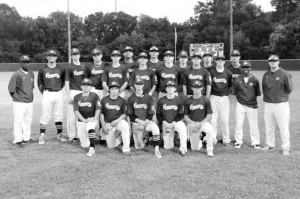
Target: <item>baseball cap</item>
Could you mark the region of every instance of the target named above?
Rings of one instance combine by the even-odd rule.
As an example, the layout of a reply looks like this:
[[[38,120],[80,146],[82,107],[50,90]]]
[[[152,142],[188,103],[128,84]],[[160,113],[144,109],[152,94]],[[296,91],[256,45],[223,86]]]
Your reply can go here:
[[[81,85],[85,85],[84,84],[88,85],[92,85],[92,80],[88,78],[84,78],[81,83]]]
[[[192,58],[197,57],[201,58],[202,59],[201,53],[199,52],[195,52],[192,56]]]
[[[141,57],[148,58],[147,54],[145,52],[141,52],[138,56],[138,58],[143,58]]]
[[[80,52],[78,48],[72,48],[71,53],[71,55],[80,54]]]
[[[102,54],[102,51],[100,49],[96,48],[94,49],[93,49],[91,53],[93,55],[91,56]]]
[[[203,87],[203,85],[201,81],[197,80],[193,81],[191,86],[194,87]]]
[[[123,50],[123,52],[129,51],[133,52],[133,48],[130,46],[126,46]]]
[[[134,84],[144,84],[144,83],[143,79],[139,78],[136,78],[134,82]]]
[[[279,56],[277,55],[273,54],[269,56],[268,61],[269,62],[274,62],[279,61]]]
[[[165,56],[169,55],[174,56],[174,53],[172,51],[168,50],[164,53],[164,57]]]
[[[52,55],[57,56],[57,54],[55,50],[50,50],[47,52],[47,56],[48,56]]]
[[[153,46],[152,46],[149,51],[152,52],[152,51],[157,52],[159,51],[158,48],[159,47]]]
[[[176,85],[174,81],[171,80],[167,82],[166,86],[175,86]]]
[[[180,57],[184,57],[189,58],[187,51],[184,50],[180,51],[180,52],[178,56],[180,59]]]
[[[121,54],[119,50],[114,50],[111,52],[111,56],[112,56],[116,55],[121,56]]]
[[[251,67],[251,63],[249,61],[245,61],[243,62],[241,67]]]
[[[19,60],[21,62],[31,62],[30,58],[28,58],[30,57],[26,55],[22,55]]]
[[[212,53],[208,51],[207,51],[203,54],[203,58],[204,56],[208,56],[207,55],[212,57]]]
[[[240,56],[240,51],[236,49],[232,51],[231,52],[231,56]]]
[[[222,60],[220,59],[225,60],[225,56],[223,55],[218,55],[216,58],[216,60]]]
[[[120,86],[118,82],[114,81],[113,81],[109,83],[108,87],[110,88],[115,87],[120,88]]]

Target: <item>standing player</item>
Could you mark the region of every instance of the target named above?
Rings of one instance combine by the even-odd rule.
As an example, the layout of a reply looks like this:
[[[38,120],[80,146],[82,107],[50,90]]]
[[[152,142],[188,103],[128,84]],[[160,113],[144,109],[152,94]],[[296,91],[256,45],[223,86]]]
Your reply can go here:
[[[47,53],[47,57],[48,63],[44,67],[39,70],[38,75],[38,87],[43,96],[42,103],[42,115],[40,118],[40,131],[39,144],[45,144],[45,137],[46,127],[51,119],[52,111],[53,111],[54,120],[57,130],[57,134],[58,140],[63,141],[68,141],[63,138],[62,130],[63,120],[63,95],[61,90],[64,87],[66,71],[62,66],[56,63],[57,58],[57,54],[55,50],[49,50]]]
[[[188,58],[189,58],[188,54],[185,50],[181,50],[183,51],[180,51],[178,58],[179,59],[179,63],[178,67],[180,68],[180,81],[181,79],[182,74],[183,76],[184,71],[188,70],[191,66],[189,65],[187,65]],[[182,85],[181,83],[177,89],[177,92],[180,93],[184,92],[183,91]]]
[[[153,70],[155,73],[156,71],[157,70],[155,69],[160,68],[161,64],[161,63],[158,58],[159,53],[159,49],[155,46],[152,46],[149,51],[150,59],[147,63],[147,66]]]
[[[166,83],[166,87],[167,95],[159,99],[156,112],[157,118],[160,124],[162,124],[164,147],[166,149],[172,149],[174,146],[174,135],[175,131],[178,132],[180,140],[180,153],[183,157],[187,152],[187,130],[186,126],[182,120],[184,115],[184,106],[181,98],[176,95],[176,83],[170,80]]]
[[[260,85],[258,79],[251,74],[251,65],[249,61],[245,61],[241,68],[243,72],[242,76],[237,77],[233,83],[232,90],[232,94],[236,96],[237,101],[236,114],[235,139],[236,140],[235,145],[235,149],[239,149],[243,143],[242,139],[243,137],[243,123],[246,114],[248,119],[250,130],[251,145],[256,149],[260,149],[260,136],[258,127],[257,112],[258,105],[257,102],[257,96],[261,95]]]
[[[123,142],[123,153],[129,155],[130,153],[130,134],[129,125],[126,120],[127,114],[127,105],[125,99],[119,96],[120,85],[117,81],[113,81],[109,83],[109,96],[102,98],[101,103],[101,109],[100,120],[102,128],[101,136],[105,137],[107,144],[107,148],[113,148],[117,146]]]
[[[113,50],[111,54],[112,64],[112,66],[108,67],[105,68],[102,77],[102,83],[104,91],[107,93],[109,92],[109,88],[108,85],[110,85],[112,81],[118,82],[118,83],[120,86],[119,91],[119,95],[123,98],[125,99],[125,93],[124,91],[128,85],[129,75],[127,68],[123,65],[121,65],[119,61],[120,61],[121,57],[120,51],[116,50]]]
[[[184,115],[184,120],[186,121],[190,139],[191,145],[191,150],[200,150],[202,147],[202,140],[199,138],[206,136],[207,142],[207,154],[210,158],[214,156],[213,151],[213,128],[209,122],[212,117],[212,111],[211,104],[208,97],[202,95],[202,90],[203,86],[201,81],[195,80],[191,85],[193,93],[193,96],[188,98],[185,102],[184,109],[185,114]]]
[[[34,76],[33,71],[29,70],[30,58],[26,55],[20,56],[20,64],[21,68],[13,74],[9,82],[8,86],[8,90],[13,100],[14,108],[14,129],[13,136],[14,138],[13,143],[17,146],[21,147],[23,143],[34,142],[31,138],[31,129],[33,110],[33,96],[34,80]]]
[[[73,106],[73,102],[74,96],[82,92],[81,89],[81,83],[85,75],[84,74],[84,67],[80,62],[80,54],[79,49],[75,48],[71,49],[71,54],[72,62],[68,68],[67,71],[66,75],[65,84],[66,93],[68,101],[67,110],[67,129],[68,133],[69,141],[78,142],[79,142],[77,131],[76,116],[74,112]]]
[[[191,83],[197,80],[201,81],[201,82],[203,86],[202,91],[202,95],[206,95],[206,97],[210,98],[211,88],[211,78],[209,73],[206,68],[202,67],[201,64],[202,58],[200,54],[201,53],[194,53],[192,56],[192,62],[193,64],[191,68],[187,70],[186,69],[182,75],[181,81],[183,86],[183,92],[184,96],[189,96],[193,95],[193,92],[191,88]]]
[[[155,111],[152,99],[148,94],[144,93],[144,80],[137,78],[134,82],[135,91],[132,96],[128,99],[128,115],[132,124],[133,140],[134,138],[135,148],[139,149],[143,149],[145,145],[144,139],[145,141],[150,136],[146,133],[152,132],[153,138],[153,143],[155,147],[155,154],[158,159],[162,157],[159,150],[160,138],[160,132],[158,127],[155,123],[151,121],[155,113]]]
[[[217,67],[212,63],[213,59],[213,56],[211,52],[208,51],[204,53],[203,56],[203,66],[210,72],[213,68]]]
[[[213,142],[216,143],[218,118],[220,116],[221,125],[222,133],[222,141],[225,146],[229,146],[230,141],[229,126],[229,101],[228,97],[229,93],[229,89],[232,83],[232,76],[231,72],[224,68],[225,60],[225,56],[221,55],[216,58],[217,66],[211,69],[210,73],[211,75],[212,83],[211,94],[210,98],[213,111],[211,123],[213,127]]]
[[[100,115],[100,102],[99,98],[97,94],[93,92],[90,92],[92,88],[92,83],[91,79],[85,78],[84,78],[81,83],[82,93],[78,94],[74,97],[74,103],[73,101],[74,109],[75,113],[78,119],[77,126],[79,138],[80,138],[81,146],[86,147],[88,143],[90,147],[87,156],[92,157],[95,153],[95,139],[96,135],[95,130],[99,115]]]
[[[263,101],[265,102],[264,117],[266,129],[266,144],[267,146],[262,149],[265,150],[275,149],[275,121],[277,121],[280,131],[282,143],[281,147],[283,151],[283,155],[289,155],[290,145],[290,133],[289,129],[290,115],[290,110],[288,101],[290,93],[292,92],[293,88],[292,76],[288,72],[279,67],[280,61],[278,55],[271,55],[268,59],[268,63],[270,67],[269,71],[264,74],[262,81]]]

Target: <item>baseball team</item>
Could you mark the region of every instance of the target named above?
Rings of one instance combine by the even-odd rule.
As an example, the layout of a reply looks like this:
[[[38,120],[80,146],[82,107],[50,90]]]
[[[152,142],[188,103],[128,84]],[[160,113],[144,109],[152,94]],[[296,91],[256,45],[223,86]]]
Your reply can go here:
[[[188,64],[189,55],[185,50],[181,51],[178,56],[179,64],[174,64],[175,54],[168,49],[164,54],[164,62],[158,60],[159,50],[157,46],[152,46],[149,51],[150,60],[147,53],[143,52],[139,53],[137,62],[133,60],[134,51],[132,47],[126,46],[122,53],[118,50],[113,50],[110,55],[112,63],[102,63],[103,52],[98,48],[93,49],[91,53],[94,62],[87,64],[80,63],[80,51],[76,47],[71,50],[72,63],[68,67],[64,67],[57,63],[58,53],[54,50],[49,50],[46,57],[47,63],[38,71],[37,82],[38,88],[42,95],[42,114],[40,118],[40,135],[37,143],[43,146],[46,142],[46,129],[52,117],[56,127],[58,140],[62,142],[80,142],[81,147],[88,148],[87,156],[92,157],[95,153],[95,144],[98,139],[102,142],[106,142],[107,148],[114,148],[122,144],[122,150],[125,155],[129,155],[131,142],[136,149],[142,149],[151,142],[155,146],[154,153],[157,158],[162,158],[160,147],[167,149],[173,149],[174,142],[179,141],[179,154],[185,156],[189,149],[198,151],[205,147],[208,157],[214,157],[213,149],[215,144],[220,143],[226,147],[233,147],[239,150],[243,143],[243,123],[246,115],[249,123],[251,144],[253,148],[266,151],[275,149],[275,122],[280,129],[282,155],[290,155],[290,136],[289,125],[290,119],[289,96],[293,89],[292,77],[288,72],[281,68],[279,56],[274,54],[270,55],[267,61],[270,67],[263,76],[261,87],[259,81],[251,72],[251,63],[247,61],[240,62],[241,55],[239,50],[233,50],[230,55],[231,65],[225,67],[225,59],[224,55],[218,55],[213,65],[213,55],[209,51],[203,54],[195,53],[191,56],[191,65]],[[27,143],[35,142],[31,137],[31,129],[33,110],[34,73],[28,68],[31,61],[28,55],[22,55],[20,59],[20,69],[13,74],[9,82],[8,90],[13,100],[14,123],[13,134],[15,146],[21,147]],[[266,147],[260,147],[260,135],[258,125],[257,112],[258,108],[257,97],[263,93],[265,130],[266,134]],[[67,130],[68,140],[63,137],[63,88],[65,88],[67,99]],[[229,119],[230,111],[235,113],[234,143],[230,140]],[[217,141],[218,129],[220,124],[222,139]],[[124,60],[120,61],[123,54]]]

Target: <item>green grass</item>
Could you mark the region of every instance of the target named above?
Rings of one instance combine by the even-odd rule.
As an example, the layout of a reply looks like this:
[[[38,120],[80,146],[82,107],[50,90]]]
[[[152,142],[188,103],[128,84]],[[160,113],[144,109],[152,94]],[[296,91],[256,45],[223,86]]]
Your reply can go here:
[[[190,151],[187,157],[178,156],[178,146],[171,150],[161,149],[163,159],[156,159],[153,153],[155,148],[149,146],[144,152],[132,148],[132,156],[124,156],[121,152],[121,147],[114,149],[109,149],[102,145],[96,145],[96,155],[90,158],[86,156],[87,149],[82,149],[77,143],[62,143],[57,141],[53,121],[46,132],[46,145],[40,146],[36,143],[26,145],[22,148],[17,148],[12,145],[12,104],[5,102],[10,101],[7,90],[7,83],[12,73],[1,73],[0,104],[1,117],[0,124],[0,169],[1,173],[0,184],[0,198],[299,198],[300,192],[300,144],[299,129],[300,92],[298,86],[300,82],[300,72],[292,72],[295,88],[290,100],[291,112],[291,152],[290,156],[283,156],[280,147],[281,143],[278,128],[276,134],[276,150],[269,152],[256,150],[250,147],[250,141],[248,124],[245,120],[244,137],[244,143],[240,150],[226,148],[219,144],[215,145],[215,158],[208,158],[205,151],[195,152]],[[41,102],[34,102],[34,116],[32,137],[37,140],[39,133],[39,118],[41,114]],[[262,96],[259,100],[259,123],[262,146],[265,142]],[[234,121],[230,122],[231,139],[234,140]],[[261,80],[262,72],[252,72]],[[35,100],[40,100],[41,96],[36,90]]]

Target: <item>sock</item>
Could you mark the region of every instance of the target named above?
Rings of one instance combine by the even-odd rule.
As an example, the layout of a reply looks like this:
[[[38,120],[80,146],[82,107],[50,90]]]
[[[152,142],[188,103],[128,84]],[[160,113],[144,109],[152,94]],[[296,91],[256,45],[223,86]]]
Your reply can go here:
[[[95,145],[95,138],[96,134],[94,129],[91,129],[87,132],[89,133],[90,147],[94,147]]]
[[[155,147],[160,145],[160,135],[153,135],[153,144]]]
[[[46,126],[45,125],[40,123],[40,134],[45,134],[46,128]]]
[[[62,122],[55,122],[55,123],[57,130],[57,134],[61,134],[62,132]]]

